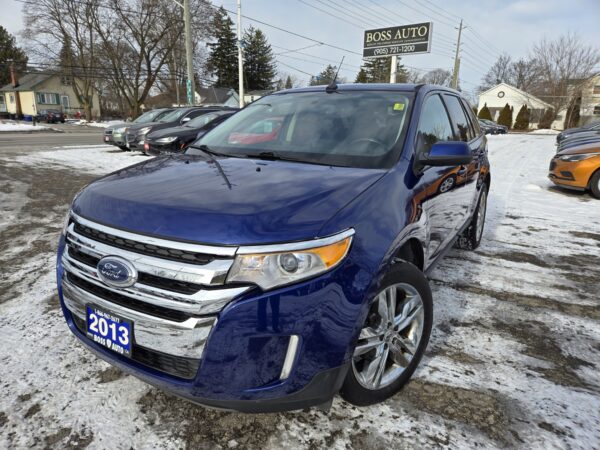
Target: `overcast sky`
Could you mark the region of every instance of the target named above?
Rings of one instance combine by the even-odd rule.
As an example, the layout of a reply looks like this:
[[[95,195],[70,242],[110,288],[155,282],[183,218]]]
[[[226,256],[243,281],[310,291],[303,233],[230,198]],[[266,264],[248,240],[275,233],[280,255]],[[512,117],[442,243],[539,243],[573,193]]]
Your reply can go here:
[[[361,63],[363,35],[365,29],[429,21],[433,22],[433,44],[431,54],[407,56],[401,59],[405,65],[424,70],[439,67],[451,70],[459,20],[463,18],[467,28],[463,31],[462,61],[460,73],[461,85],[467,91],[475,89],[483,75],[501,52],[505,52],[516,58],[526,55],[532,44],[544,37],[550,38],[571,31],[577,32],[586,42],[600,45],[600,0],[380,0],[242,0],[243,15],[325,43],[344,48],[347,52],[319,44],[300,51],[304,54],[288,52],[316,44],[312,41],[243,18],[244,29],[252,24],[265,32],[278,58],[280,72],[295,74],[302,83],[309,79],[307,73],[316,74],[329,62],[337,65],[344,55],[345,61],[340,73],[352,82]],[[15,0],[1,0],[0,24],[15,35],[22,27],[21,13],[22,3]],[[214,0],[213,4],[220,5],[233,12],[236,7],[235,0]]]

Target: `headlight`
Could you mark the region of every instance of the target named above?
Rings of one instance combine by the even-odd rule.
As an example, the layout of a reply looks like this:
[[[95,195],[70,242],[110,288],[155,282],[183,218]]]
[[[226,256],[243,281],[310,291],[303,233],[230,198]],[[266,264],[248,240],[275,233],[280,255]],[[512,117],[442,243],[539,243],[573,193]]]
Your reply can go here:
[[[286,244],[260,246],[240,247],[227,278],[227,282],[238,282],[253,283],[265,290],[292,283],[324,273],[334,268],[346,257],[355,231],[351,229],[330,237],[310,241]]]
[[[113,132],[113,133],[117,133],[121,134],[126,132],[127,128],[128,127],[119,127],[121,128],[116,128]]]
[[[139,129],[137,133],[139,135],[144,135],[148,133],[151,129],[151,127],[144,127],[140,129]]]
[[[175,136],[169,136],[171,137],[167,137],[161,138],[156,140],[157,143],[164,144],[172,143],[173,141],[177,140],[177,137]]]
[[[600,153],[587,153],[589,154],[584,154],[564,155],[559,157],[560,160],[565,161],[572,162],[584,160],[592,157],[600,155]]]

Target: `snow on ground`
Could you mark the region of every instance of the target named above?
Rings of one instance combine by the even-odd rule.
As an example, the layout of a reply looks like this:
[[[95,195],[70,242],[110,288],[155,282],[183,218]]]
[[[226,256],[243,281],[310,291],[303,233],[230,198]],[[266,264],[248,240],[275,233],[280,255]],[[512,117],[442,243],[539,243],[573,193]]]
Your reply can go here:
[[[36,152],[16,158],[16,163],[37,166],[53,166],[68,167],[81,171],[101,175],[111,172],[148,159],[148,157],[136,152],[124,152],[115,146],[98,144],[99,145],[73,146],[67,146],[56,149],[43,152]]]
[[[555,189],[546,178],[548,163],[555,150],[553,136],[519,134],[489,137],[492,180],[484,242],[476,252],[452,250],[430,276],[435,304],[434,328],[429,349],[412,381],[400,394],[382,404],[358,409],[336,398],[330,413],[317,411],[255,415],[211,411],[170,396],[112,368],[88,352],[70,334],[59,309],[54,276],[54,251],[68,203],[78,189],[92,178],[145,158],[99,146],[76,149],[60,149],[0,161],[0,242],[3,249],[0,258],[0,337],[5,344],[0,347],[0,448],[44,447],[137,448],[396,448],[413,447],[472,448],[600,448],[600,202],[585,194]]]
[[[560,131],[559,130],[549,129],[539,129],[537,130],[531,131],[530,134],[549,135],[555,135],[560,134]]]
[[[117,123],[121,123],[124,121],[112,120],[114,121],[100,122],[89,122],[85,120],[69,120],[68,123],[72,125],[83,125],[91,127],[104,128]]]
[[[41,125],[36,125],[28,124],[12,121],[0,121],[0,132],[28,131],[38,131],[47,130],[49,127]]]

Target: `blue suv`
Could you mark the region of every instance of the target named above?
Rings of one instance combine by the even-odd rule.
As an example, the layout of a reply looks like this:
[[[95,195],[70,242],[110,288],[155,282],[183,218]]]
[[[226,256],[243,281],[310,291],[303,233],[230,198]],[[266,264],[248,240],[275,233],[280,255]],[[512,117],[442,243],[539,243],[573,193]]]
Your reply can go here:
[[[468,103],[454,90],[428,85],[334,85],[282,91],[256,101],[202,137],[183,154],[158,157],[118,171],[88,185],[75,198],[65,223],[58,251],[57,279],[62,308],[69,328],[95,355],[160,388],[206,406],[249,412],[280,411],[315,406],[326,407],[337,392],[357,406],[379,402],[398,392],[414,372],[428,344],[433,319],[432,298],[426,275],[452,245],[473,250],[479,245],[483,230],[490,177],[486,140]]]

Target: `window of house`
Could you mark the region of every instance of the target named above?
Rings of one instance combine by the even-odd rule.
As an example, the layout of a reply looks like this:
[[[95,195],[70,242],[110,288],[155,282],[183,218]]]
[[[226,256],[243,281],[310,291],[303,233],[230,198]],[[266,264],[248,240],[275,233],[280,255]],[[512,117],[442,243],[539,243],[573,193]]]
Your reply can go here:
[[[593,94],[596,95],[600,95],[600,85],[595,85],[593,88]]]
[[[0,95],[0,104],[4,104],[5,103],[5,99],[3,95]]]
[[[60,98],[59,94],[51,93],[36,93],[36,99],[38,104],[52,104],[56,105],[60,104]]]
[[[61,77],[61,84],[68,86],[72,85],[72,77],[63,75]]]
[[[10,103],[14,103],[15,101],[14,94],[9,94],[9,101]]]
[[[600,105],[597,105],[594,107],[593,114],[598,115],[600,115]]]

